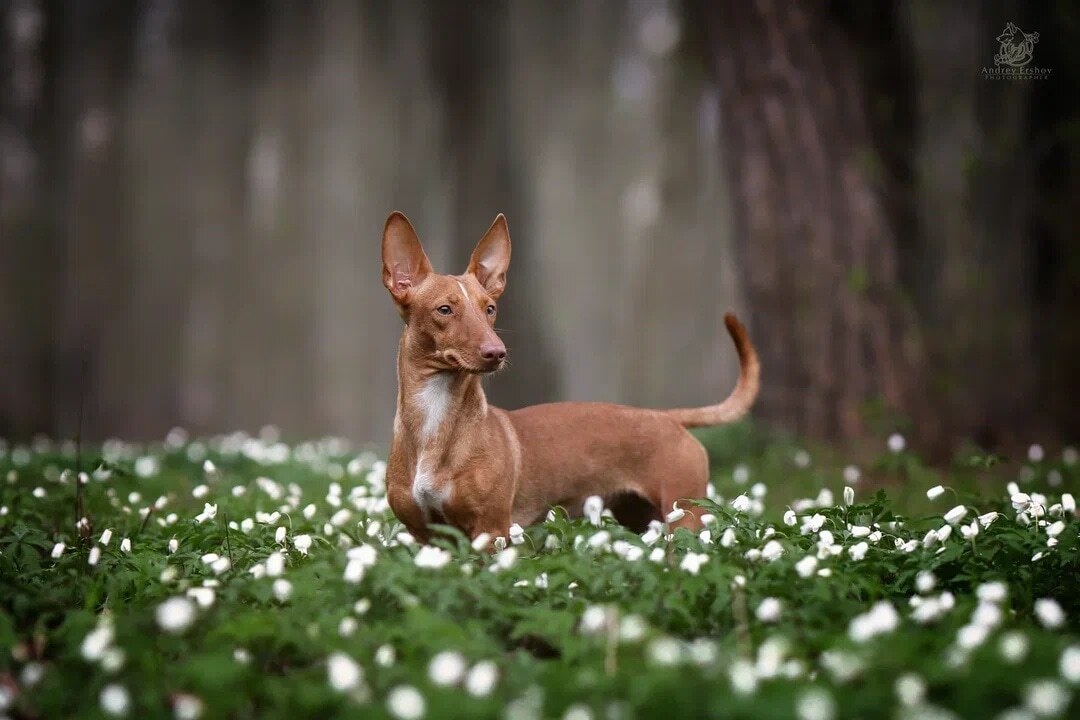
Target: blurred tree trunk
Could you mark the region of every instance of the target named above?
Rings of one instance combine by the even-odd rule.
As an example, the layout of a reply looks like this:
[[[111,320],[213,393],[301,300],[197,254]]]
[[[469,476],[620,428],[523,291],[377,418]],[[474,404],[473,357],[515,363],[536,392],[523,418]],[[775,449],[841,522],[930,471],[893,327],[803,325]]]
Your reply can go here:
[[[624,286],[618,296],[629,298],[630,312],[620,313],[620,348],[634,348],[634,352],[620,352],[624,401],[643,406],[692,406],[716,402],[731,390],[737,375],[738,359],[721,319],[726,312],[745,313],[735,260],[731,191],[721,161],[724,154],[718,121],[719,97],[700,65],[700,29],[680,18],[663,1],[630,5],[626,46],[619,51],[623,74],[631,67],[651,78],[652,90],[634,104],[633,129],[638,137],[619,140],[637,140],[638,152],[628,153],[626,177],[633,179],[622,198],[621,236],[624,243]]]
[[[927,336],[926,342],[931,370],[929,387],[935,398],[936,411],[949,435],[943,444],[970,436],[986,447],[1020,439],[1013,434],[1030,426],[1036,409],[1032,402],[1036,353],[1025,350],[1032,346],[1032,245],[1026,237],[1033,193],[1031,157],[1018,149],[1027,124],[1028,82],[986,81],[977,70],[989,64],[998,17],[983,18],[983,4],[972,1],[943,4],[926,0],[904,4],[914,63],[917,137],[914,152],[914,195],[917,223],[915,231],[918,284],[913,288]]]
[[[55,382],[50,400],[58,433],[71,438],[79,428],[92,437],[100,423],[102,406],[117,400],[100,380],[111,368],[111,358],[127,359],[128,381],[132,364],[149,360],[145,354],[131,351],[130,338],[112,322],[124,308],[123,289],[130,285],[126,195],[116,191],[124,160],[123,90],[129,77],[135,12],[133,6],[111,6],[88,1],[72,3],[65,12],[50,15],[62,55],[56,60],[59,71],[54,89],[54,153],[51,163],[56,216],[60,221],[57,284],[53,289],[59,305],[52,320]]]
[[[760,0],[748,4],[706,3],[702,9],[711,55],[721,93],[721,120],[730,178],[735,190],[741,271],[750,312],[751,332],[764,364],[760,414],[800,433],[817,437],[858,436],[868,430],[868,411],[878,404],[926,422],[919,341],[898,285],[896,236],[878,197],[885,179],[873,147],[860,71],[849,38],[829,23],[824,5]],[[933,432],[923,423],[920,432]]]
[[[448,157],[451,211],[449,226],[450,266],[436,267],[439,272],[462,273],[474,247],[499,212],[506,214],[514,246],[506,296],[500,301],[498,325],[508,348],[512,370],[510,376],[497,376],[487,383],[492,403],[514,408],[549,400],[558,395],[557,379],[543,320],[534,310],[543,306],[541,294],[542,277],[536,272],[542,239],[527,232],[534,225],[528,216],[522,168],[528,160],[514,154],[528,143],[528,135],[516,126],[512,105],[517,90],[513,83],[513,56],[522,52],[509,38],[517,7],[490,0],[468,3],[437,3],[427,7],[427,30],[432,42],[432,76],[445,112],[444,151]],[[525,61],[532,60],[526,50]]]
[[[54,66],[43,53],[43,46],[55,50],[57,42],[46,43],[46,34],[50,29],[42,4],[33,0],[17,0],[0,6],[0,99],[0,437],[21,437],[52,428],[52,404],[43,400],[52,396],[51,334],[57,295],[52,291],[56,281],[54,214],[50,211],[47,169],[48,153],[46,92],[52,87]]]

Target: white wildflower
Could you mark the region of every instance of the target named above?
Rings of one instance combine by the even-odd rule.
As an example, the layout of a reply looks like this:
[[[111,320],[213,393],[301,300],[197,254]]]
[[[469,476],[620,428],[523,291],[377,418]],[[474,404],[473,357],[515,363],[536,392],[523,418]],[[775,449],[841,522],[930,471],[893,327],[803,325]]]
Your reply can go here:
[[[918,592],[925,594],[933,590],[937,582],[936,576],[930,571],[924,570],[917,573],[915,584]]]
[[[399,720],[418,720],[423,717],[426,711],[425,699],[415,687],[404,685],[393,688],[387,696],[387,706],[390,713]]]
[[[184,597],[173,597],[158,605],[156,612],[156,620],[161,629],[170,633],[180,633],[189,627],[195,618],[195,605],[188,599]]]
[[[903,706],[910,707],[915,707],[921,705],[925,698],[927,689],[925,681],[919,676],[913,673],[909,673],[900,676],[896,681],[894,688],[898,699]]]
[[[869,611],[854,618],[849,625],[849,636],[853,641],[861,643],[879,635],[890,633],[898,627],[900,618],[898,613],[889,601],[879,601],[873,605]]]
[[[1041,624],[1048,629],[1057,629],[1064,625],[1065,621],[1065,614],[1059,603],[1055,600],[1051,598],[1043,598],[1035,601],[1034,608],[1036,616]]]
[[[681,569],[693,575],[697,575],[703,565],[708,562],[709,558],[708,554],[700,553],[688,552],[679,565]]]
[[[104,687],[101,691],[99,698],[100,705],[103,711],[108,715],[119,717],[126,716],[130,708],[130,696],[126,688],[118,684],[112,683]]]
[[[499,572],[510,568],[516,563],[518,552],[516,548],[512,547],[500,551],[495,555],[495,560],[490,569],[493,572]]]
[[[396,652],[391,645],[385,644],[376,649],[374,660],[377,665],[385,668],[393,666],[396,661]]]
[[[785,552],[784,547],[778,541],[770,540],[762,549],[762,557],[767,561],[771,562],[780,558]]]
[[[827,690],[820,688],[810,688],[800,693],[796,701],[796,716],[801,720],[832,720],[835,715],[835,701]]]
[[[1049,717],[1056,717],[1064,713],[1070,702],[1070,693],[1057,680],[1045,679],[1032,682],[1026,687],[1024,695],[1025,705],[1038,716]]]
[[[1030,644],[1028,638],[1021,632],[1016,631],[1005,634],[1001,638],[999,644],[999,652],[1004,660],[1012,664],[1016,664],[1023,661],[1028,653]]]
[[[801,534],[809,534],[819,532],[826,521],[825,516],[816,513],[812,516],[803,518],[802,525],[800,529]]]
[[[1080,645],[1073,645],[1066,648],[1062,654],[1059,663],[1059,670],[1062,677],[1067,681],[1073,684],[1080,684]]]
[[[601,525],[601,517],[604,507],[603,499],[599,496],[593,495],[586,498],[583,504],[583,515],[595,526]]]
[[[206,521],[216,519],[217,509],[217,504],[206,503],[202,512],[195,517],[195,521],[200,524]]]
[[[486,697],[493,691],[498,679],[498,672],[496,664],[491,661],[482,661],[475,664],[469,671],[465,679],[464,686],[467,692],[474,697]]]
[[[80,649],[83,658],[89,661],[94,662],[100,660],[112,643],[114,636],[114,631],[112,626],[108,621],[100,624],[86,635],[83,640]]]
[[[989,629],[986,625],[973,624],[969,624],[960,628],[957,635],[957,645],[966,650],[971,650],[981,645],[985,640],[989,633]]]
[[[851,558],[856,561],[860,561],[864,559],[869,548],[868,542],[862,541],[851,547],[850,547],[848,551]]]
[[[428,668],[428,676],[433,684],[444,687],[454,685],[461,681],[466,671],[466,663],[464,658],[460,653],[453,651],[442,651],[435,655],[430,662]]]
[[[602,606],[593,605],[586,608],[582,616],[580,623],[580,628],[583,633],[588,634],[598,634],[606,628],[608,614],[606,608]]]
[[[194,587],[187,590],[187,596],[193,599],[200,608],[206,609],[212,606],[215,600],[215,590],[210,587]]]
[[[737,694],[744,695],[748,695],[754,692],[757,687],[757,676],[754,666],[746,660],[739,659],[733,662],[730,666],[728,671],[729,675],[729,681],[733,689]]]
[[[1031,505],[1032,501],[1031,496],[1026,493],[1015,493],[1010,497],[1013,508],[1019,512],[1026,510]]]
[[[302,534],[294,537],[293,542],[293,547],[303,555],[307,555],[309,550],[312,545],[312,539],[310,535]]]
[[[439,569],[444,567],[450,562],[452,558],[451,554],[447,551],[435,546],[425,545],[420,548],[414,558],[414,563],[417,567],[435,569]]]
[[[357,688],[363,680],[363,670],[351,657],[341,651],[329,655],[327,662],[328,682],[335,691],[344,692]]]
[[[760,622],[770,623],[778,621],[782,613],[783,607],[781,601],[773,597],[767,597],[758,606],[755,611],[755,615]]]
[[[611,533],[605,530],[600,530],[594,534],[588,539],[587,543],[589,547],[594,549],[601,548],[609,544],[611,537]]]
[[[811,576],[817,568],[818,560],[816,556],[812,555],[806,555],[795,564],[795,569],[799,576],[803,578],[807,578]]]
[[[749,497],[745,494],[741,494],[730,503],[731,507],[737,512],[741,513],[745,513],[749,511],[751,507],[751,502]]]
[[[281,602],[286,602],[292,594],[292,584],[287,580],[283,578],[277,578],[272,584],[272,592],[276,599]]]
[[[174,696],[172,701],[174,716],[177,720],[196,720],[201,717],[204,710],[204,706],[202,700],[196,696],[188,693],[179,693]]]
[[[650,642],[647,648],[647,654],[649,661],[653,664],[663,666],[670,666],[679,663],[682,658],[683,650],[681,643],[673,638],[664,636],[657,638]]]
[[[957,505],[947,512],[944,516],[944,520],[949,524],[954,525],[958,523],[966,516],[968,511],[966,507],[962,505]]]

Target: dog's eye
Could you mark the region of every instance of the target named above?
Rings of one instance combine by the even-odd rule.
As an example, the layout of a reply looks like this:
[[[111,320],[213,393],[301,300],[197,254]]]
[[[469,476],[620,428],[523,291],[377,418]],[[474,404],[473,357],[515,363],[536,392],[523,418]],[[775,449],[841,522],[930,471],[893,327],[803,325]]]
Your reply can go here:
[[[489,304],[487,307],[487,313],[489,316],[493,316],[495,314],[496,310],[496,306],[493,304]]]
[[[448,305],[442,305],[437,308],[437,312],[442,315],[447,316],[452,314],[452,308]]]

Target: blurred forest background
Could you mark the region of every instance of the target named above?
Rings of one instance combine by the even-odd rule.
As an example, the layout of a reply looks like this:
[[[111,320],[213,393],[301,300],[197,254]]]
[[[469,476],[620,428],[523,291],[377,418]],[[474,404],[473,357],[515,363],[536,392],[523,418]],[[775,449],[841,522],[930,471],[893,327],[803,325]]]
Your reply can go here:
[[[1080,83],[1080,18],[1076,4],[954,1],[711,2],[704,0],[258,2],[73,0],[0,0],[0,437],[72,436],[81,420],[86,437],[160,438],[174,424],[202,433],[278,424],[290,438],[328,433],[383,443],[391,432],[399,319],[380,280],[379,233],[390,209],[405,210],[417,227],[437,270],[461,273],[471,249],[497,212],[505,212],[516,244],[500,318],[513,366],[487,383],[492,401],[510,407],[554,399],[613,400],[649,406],[704,404],[727,394],[736,372],[735,356],[720,319],[730,309],[746,318],[763,360],[763,394],[754,415],[769,425],[816,438],[852,440],[899,426],[929,448],[970,438],[992,449],[1016,442],[1075,440],[1080,429]],[[1038,36],[1031,66],[1051,71],[1039,80],[986,79],[1009,21]]]

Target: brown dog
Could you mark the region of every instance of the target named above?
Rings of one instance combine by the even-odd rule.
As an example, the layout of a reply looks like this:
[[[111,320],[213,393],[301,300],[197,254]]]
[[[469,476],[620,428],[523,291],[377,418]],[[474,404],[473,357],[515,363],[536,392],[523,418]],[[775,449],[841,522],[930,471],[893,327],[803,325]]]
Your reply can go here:
[[[741,374],[732,395],[718,405],[689,409],[651,410],[604,403],[562,402],[505,411],[488,405],[481,384],[482,375],[499,370],[505,364],[506,348],[493,329],[497,300],[504,290],[511,246],[506,220],[500,214],[474,250],[465,275],[452,276],[435,274],[409,220],[396,211],[386,221],[382,242],[383,280],[405,322],[398,353],[399,386],[391,452],[386,472],[389,506],[419,542],[428,541],[430,523],[452,524],[473,538],[485,532],[491,537],[505,537],[512,522],[525,526],[537,522],[555,504],[579,515],[584,499],[595,494],[611,501],[628,495],[638,499],[646,518],[662,518],[678,501],[705,496],[709,462],[703,446],[684,428],[722,424],[741,418],[753,404],[759,389],[759,362],[742,324],[730,313],[724,319],[740,356]],[[696,528],[698,513],[685,503],[686,514],[675,523]]]

